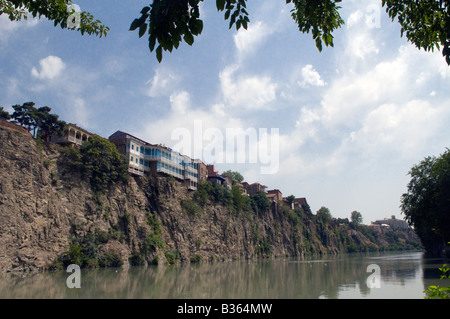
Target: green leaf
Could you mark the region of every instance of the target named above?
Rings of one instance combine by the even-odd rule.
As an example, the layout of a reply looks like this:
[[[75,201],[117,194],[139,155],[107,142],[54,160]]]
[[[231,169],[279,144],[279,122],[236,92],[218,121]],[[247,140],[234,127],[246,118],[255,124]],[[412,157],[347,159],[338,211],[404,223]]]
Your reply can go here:
[[[218,11],[223,11],[225,7],[225,2],[227,1],[223,0],[216,0],[216,6]]]
[[[140,25],[140,19],[135,19],[132,23],[130,27],[129,31],[133,31],[137,29]]]
[[[156,50],[156,57],[159,63],[161,63],[162,59],[162,49],[161,45],[159,45]]]
[[[194,38],[192,34],[192,33],[189,32],[185,34],[183,38],[185,42],[191,46],[194,42]]]
[[[144,23],[144,24],[140,26],[139,31],[139,38],[140,38],[145,34],[147,30],[147,25],[148,27],[147,23]]]
[[[156,43],[156,37],[154,33],[151,33],[149,37],[149,48],[151,52],[153,51]]]

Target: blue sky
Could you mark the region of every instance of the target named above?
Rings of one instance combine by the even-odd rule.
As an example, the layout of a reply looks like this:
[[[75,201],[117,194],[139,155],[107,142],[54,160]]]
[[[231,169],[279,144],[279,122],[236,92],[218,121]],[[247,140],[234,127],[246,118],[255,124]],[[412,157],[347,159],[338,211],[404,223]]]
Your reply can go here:
[[[450,144],[450,100],[449,96],[450,70],[440,53],[419,51],[400,36],[400,26],[389,19],[377,0],[343,1],[341,15],[347,24],[334,33],[335,46],[318,52],[310,35],[300,34],[290,15],[290,6],[276,0],[248,1],[251,22],[247,31],[229,30],[223,14],[216,11],[214,1],[206,1],[200,9],[205,28],[192,47],[185,44],[171,54],[165,52],[160,65],[149,51],[147,40],[128,30],[131,23],[148,1],[97,1],[75,0],[81,9],[89,12],[111,28],[107,37],[101,39],[54,27],[46,19],[12,22],[0,15],[0,105],[11,111],[10,105],[33,101],[39,106],[47,105],[65,121],[75,123],[106,138],[117,130],[126,131],[149,142],[175,146],[181,142],[172,136],[180,128],[194,135],[196,123],[202,125],[201,146],[208,144],[206,133],[210,128],[225,134],[227,128],[265,129],[277,144],[278,171],[271,174],[261,174],[262,158],[256,163],[216,162],[216,168],[220,171],[231,169],[241,172],[248,182],[259,182],[282,191],[283,195],[306,197],[314,213],[322,206],[328,207],[334,217],[349,217],[353,209],[361,212],[365,223],[392,215],[400,216],[400,197],[406,190],[409,169],[427,156],[441,154]],[[263,151],[268,145],[262,135],[258,135],[258,141],[250,149]]]

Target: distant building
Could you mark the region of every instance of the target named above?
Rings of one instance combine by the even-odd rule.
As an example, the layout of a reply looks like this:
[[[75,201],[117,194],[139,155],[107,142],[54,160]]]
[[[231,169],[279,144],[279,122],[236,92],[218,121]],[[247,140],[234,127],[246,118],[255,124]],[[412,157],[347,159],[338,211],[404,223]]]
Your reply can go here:
[[[273,189],[275,190],[268,190],[266,193],[266,197],[271,200],[271,201],[276,203],[283,200],[283,197],[281,191],[277,189]]]
[[[259,192],[263,192],[266,193],[267,186],[263,185],[259,183],[255,182],[256,183],[250,184],[246,183],[245,185],[243,182],[244,187],[249,195],[253,195]]]
[[[193,160],[189,157],[181,154],[163,145],[159,145],[151,144],[125,132],[117,131],[109,137],[109,140],[115,144],[119,152],[124,155],[127,159],[130,173],[141,176],[151,173],[155,174],[160,173],[174,177],[185,182],[188,189],[196,190],[202,177],[199,173],[199,168],[201,164],[199,160]]]
[[[73,144],[79,146],[81,146],[85,141],[89,141],[95,134],[91,133],[75,124],[70,123],[65,126],[64,131],[62,136],[54,135],[51,136],[50,141],[51,143],[60,144]]]
[[[199,159],[195,159],[194,162],[197,163],[199,178],[199,182],[201,182],[207,180],[208,175],[207,171],[207,167],[205,163],[204,163],[200,160]]]
[[[382,220],[377,220],[373,222],[372,221],[372,225],[378,225],[382,227],[382,228],[399,229],[406,229],[409,227],[406,221],[400,219],[396,219],[395,215],[392,215],[391,218],[386,218]]]
[[[294,203],[294,208],[297,207],[304,208],[302,207],[308,206],[308,204],[306,198],[295,198],[294,202],[293,205]]]
[[[218,174],[218,172],[216,170],[214,165],[212,164],[208,164],[210,165],[206,165],[207,171],[207,176],[210,177],[217,176]]]

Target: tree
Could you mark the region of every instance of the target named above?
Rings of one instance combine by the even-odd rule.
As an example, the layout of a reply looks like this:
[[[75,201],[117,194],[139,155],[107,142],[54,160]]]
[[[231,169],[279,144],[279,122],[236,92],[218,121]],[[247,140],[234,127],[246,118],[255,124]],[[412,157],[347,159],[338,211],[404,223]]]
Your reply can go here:
[[[107,140],[98,136],[94,136],[88,141],[84,142],[80,149],[84,171],[90,179],[91,187],[94,192],[105,192],[110,186],[119,181],[127,179],[128,173],[127,175],[128,166],[123,155],[120,154],[114,144]]]
[[[135,19],[130,26],[130,31],[139,30],[139,37],[143,37],[148,32],[149,48],[151,52],[155,49],[157,59],[160,63],[162,59],[162,50],[172,52],[173,48],[177,49],[183,40],[189,45],[194,44],[194,36],[200,35],[203,29],[203,22],[200,17],[199,3],[204,0],[154,0],[152,4],[143,8],[140,13],[141,17]],[[311,32],[319,51],[322,51],[322,42],[327,46],[333,46],[333,39],[332,32],[344,24],[338,12],[338,7],[335,0],[286,0],[286,4],[292,3],[295,7],[291,11],[293,20],[297,23],[299,30],[304,33]],[[246,30],[250,21],[247,9],[247,0],[216,0],[217,11],[224,11],[224,18],[229,21],[229,29],[235,26],[238,31],[242,27]]]
[[[62,132],[66,123],[64,121],[60,121],[58,115],[50,113],[52,109],[47,106],[36,108],[34,102],[27,102],[22,105],[13,105],[14,112],[12,115],[14,122],[26,128],[30,131],[32,131],[32,135],[36,138],[39,136],[45,141],[49,141],[51,135],[58,134]]]
[[[443,154],[438,157],[428,157],[423,160],[412,168],[409,173],[411,179],[407,187],[407,193],[404,193],[401,198],[401,208],[409,224],[414,226],[414,229],[420,238],[428,254],[435,256],[439,256],[442,252],[444,246],[450,239],[450,197],[450,150],[448,149]]]
[[[450,14],[449,10],[450,6],[450,0],[429,0],[425,1],[403,0],[382,0],[382,5],[386,7],[386,10],[392,20],[397,19],[401,26],[401,37],[405,34],[407,39],[417,47],[422,48],[427,51],[434,51],[435,48],[443,47],[442,53],[445,57],[447,64],[450,64]]]
[[[322,206],[317,212],[316,215],[318,220],[322,221],[324,224],[328,224],[332,220],[332,216],[329,209],[326,207]]]
[[[295,201],[296,197],[294,195],[290,195],[286,197],[286,199],[287,203],[291,206]]]
[[[99,37],[106,36],[110,28],[104,25],[98,20],[94,21],[94,17],[90,13],[86,12],[75,13],[72,0],[42,0],[38,1],[34,0],[0,0],[0,14],[7,14],[11,21],[19,21],[23,19],[27,19],[28,14],[31,13],[33,17],[44,17],[51,21],[53,21],[55,26],[59,25],[63,29],[78,30],[83,35],[86,33],[90,35],[94,34]],[[76,17],[77,23],[70,22],[73,17]]]
[[[231,179],[234,183],[235,181],[240,183],[244,181],[244,177],[238,172],[229,170],[227,171],[225,171],[222,175],[227,177]]]
[[[59,120],[59,116],[55,114],[50,113],[52,109],[48,106],[44,106],[36,110],[35,114],[38,128],[39,129],[38,133],[39,137],[43,139],[44,141],[49,142],[51,136],[53,135],[62,134],[63,133],[66,122]]]
[[[11,116],[10,115],[8,111],[7,113],[6,109],[5,111],[3,107],[0,107],[0,119],[9,120]]]
[[[251,199],[251,203],[250,203],[253,209],[256,214],[268,212],[271,204],[270,200],[267,198],[265,193],[263,192],[258,192],[250,197]]]
[[[16,123],[26,128],[27,128],[29,132],[31,129],[35,130],[36,125],[35,114],[34,114],[36,110],[34,102],[27,102],[21,105],[14,105],[11,107],[15,110],[14,111],[11,117],[14,121]]]
[[[351,222],[356,225],[358,225],[362,223],[363,219],[361,213],[357,211],[353,211],[351,214]]]

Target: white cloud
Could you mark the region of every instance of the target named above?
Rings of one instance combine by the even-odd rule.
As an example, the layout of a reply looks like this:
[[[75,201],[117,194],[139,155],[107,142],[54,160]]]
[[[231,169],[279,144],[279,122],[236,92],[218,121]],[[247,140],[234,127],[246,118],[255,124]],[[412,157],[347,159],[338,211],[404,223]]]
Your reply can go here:
[[[347,29],[352,27],[360,22],[363,16],[364,16],[362,11],[361,10],[357,10],[353,12],[352,12],[346,21],[346,23]]]
[[[36,26],[39,22],[40,21],[38,18],[34,18],[30,15],[31,16],[28,16],[27,20],[17,21],[12,21],[4,14],[0,16],[0,40],[5,41],[17,30],[21,28],[28,28]]]
[[[186,113],[190,106],[190,95],[187,91],[183,91],[181,92],[175,93],[170,96],[170,98],[171,108],[174,113],[179,114],[181,115]]]
[[[304,67],[303,67],[301,72],[302,74],[303,81],[298,81],[298,85],[304,88],[308,88],[310,86],[324,86],[325,84],[320,75],[313,67],[313,66],[309,64]]]
[[[267,25],[263,24],[260,20],[249,24],[248,29],[246,30],[242,28],[238,31],[234,37],[234,42],[239,54],[241,58],[256,51],[263,42],[272,32]]]
[[[56,56],[51,55],[39,61],[40,66],[40,72],[34,67],[32,68],[31,73],[33,76],[42,80],[48,79],[49,80],[53,79],[59,76],[64,70],[66,66],[62,59]]]
[[[270,103],[276,99],[276,92],[277,86],[269,76],[236,76],[235,74],[238,69],[239,68],[235,65],[225,68],[219,75],[221,83],[221,87],[225,102],[231,106],[249,110],[255,110],[264,108],[267,109]]]
[[[150,97],[164,96],[170,94],[172,90],[176,88],[180,81],[180,77],[168,68],[161,68],[156,69],[153,79],[148,81],[147,84],[150,84],[150,87],[147,92]]]

